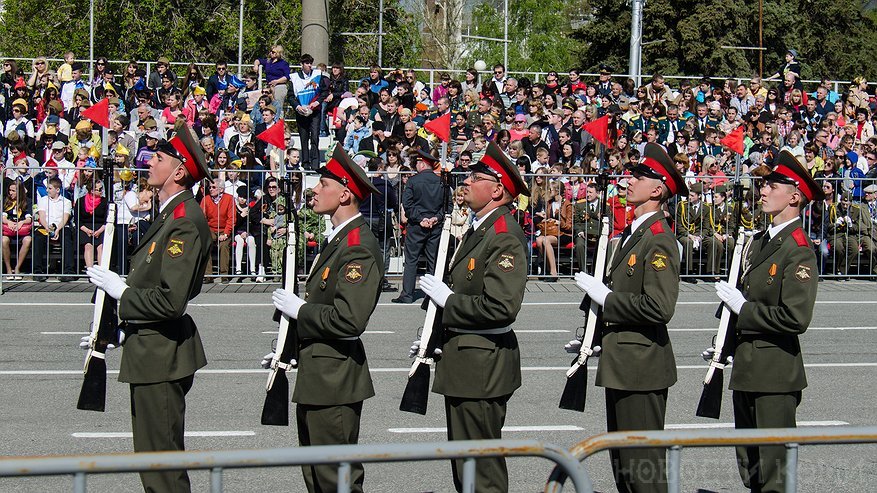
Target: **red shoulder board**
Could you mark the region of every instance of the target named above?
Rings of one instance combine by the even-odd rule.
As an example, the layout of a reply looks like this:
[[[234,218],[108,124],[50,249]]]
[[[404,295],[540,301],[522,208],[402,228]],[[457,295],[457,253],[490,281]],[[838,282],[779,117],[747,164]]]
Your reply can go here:
[[[665,232],[662,221],[655,221],[650,227],[651,232],[655,235],[660,234]]]
[[[349,247],[356,246],[360,245],[360,228],[354,228],[348,233],[347,238],[347,246]]]
[[[174,216],[174,219],[184,218],[186,215],[185,208],[185,204],[186,203],[182,202],[176,206],[173,212]]]
[[[495,233],[499,234],[502,233],[507,233],[508,231],[505,215],[501,215],[494,223],[493,225]]]
[[[799,247],[803,247],[807,246],[807,241],[803,229],[800,227],[793,231],[792,236],[795,241]]]

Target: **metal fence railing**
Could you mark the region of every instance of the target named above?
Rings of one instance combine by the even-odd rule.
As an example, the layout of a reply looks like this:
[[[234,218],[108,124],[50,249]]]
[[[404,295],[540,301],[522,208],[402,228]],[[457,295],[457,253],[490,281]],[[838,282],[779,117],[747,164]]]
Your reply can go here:
[[[818,427],[775,429],[728,429],[614,432],[593,436],[572,447],[570,451],[580,462],[601,451],[622,448],[668,448],[667,467],[668,492],[679,493],[682,479],[680,471],[681,452],[684,447],[718,447],[784,445],[786,449],[786,462],[784,474],[785,493],[796,493],[797,486],[798,448],[803,445],[867,444],[877,442],[877,427]],[[561,493],[566,476],[562,470],[556,468],[551,474],[544,489],[545,493]]]
[[[363,463],[426,461],[464,459],[462,487],[465,493],[475,493],[476,458],[495,457],[540,457],[555,463],[573,483],[577,492],[593,492],[592,484],[580,462],[569,452],[557,446],[532,440],[484,440],[436,443],[382,444],[294,447],[254,450],[201,451],[139,453],[43,457],[0,457],[0,477],[63,475],[73,476],[73,493],[86,493],[87,475],[146,471],[189,470],[210,470],[210,493],[223,492],[223,474],[225,470],[239,468],[260,468],[305,465],[338,464],[338,493],[345,493],[351,490],[350,478],[351,464]]]
[[[88,237],[88,231],[100,230],[103,219],[87,211],[83,203],[87,178],[102,175],[99,169],[34,167],[29,169],[7,168],[5,185],[0,191],[4,225],[2,259],[4,281],[51,278],[78,278],[97,256],[101,237]],[[204,274],[209,281],[275,281],[279,279],[278,260],[285,244],[285,224],[292,210],[300,217],[302,276],[308,269],[331,225],[307,206],[308,190],[318,179],[312,170],[286,174],[282,169],[252,170],[227,166],[213,168],[214,175],[223,181],[223,193],[233,202],[237,217],[230,225],[226,219],[217,220],[217,237],[211,252],[211,270]],[[545,168],[524,176],[534,193],[516,202],[515,214],[529,242],[528,274],[535,280],[553,280],[590,267],[594,260],[600,217],[589,206],[595,195],[587,189],[595,175],[568,175]],[[821,278],[877,278],[877,205],[864,202],[860,193],[847,202],[836,191],[861,190],[874,181],[839,179],[819,180],[831,184],[831,202],[810,203],[803,213],[803,227],[814,243]],[[731,186],[725,177],[689,176],[688,183],[703,182],[705,191],[701,198],[703,212],[693,221],[686,215],[692,206],[687,198],[673,199],[665,212],[681,246],[683,279],[713,279],[725,276],[733,250],[733,205],[721,207],[718,202],[730,200],[730,190],[720,195],[715,185]],[[385,268],[390,278],[400,277],[404,261],[405,221],[403,202],[405,184],[411,171],[375,173],[382,176],[380,196],[376,196],[362,209],[384,251]],[[147,190],[145,169],[134,168],[126,181],[116,177],[112,191],[102,193],[116,202],[119,220],[116,270],[126,274],[129,256],[157,214],[156,196]],[[63,174],[61,195],[70,202],[71,216],[57,239],[48,240],[39,222],[39,206],[46,192],[47,174]],[[604,211],[610,222],[610,238],[617,238],[633,218],[633,209],[624,199],[624,188],[618,185],[625,176],[612,176]],[[767,227],[772,219],[759,209],[756,181],[744,176],[745,191],[741,226],[749,234]],[[280,190],[277,180],[285,175],[296,178],[292,207],[279,221],[275,204]],[[14,176],[19,172],[28,178],[26,207],[18,208],[9,198]],[[449,204],[456,226],[452,229],[458,240],[463,236],[472,216],[463,206]],[[206,181],[195,188],[197,200],[209,205]],[[449,179],[452,188],[461,185],[466,172],[453,172]],[[31,224],[16,232],[10,225],[20,220]],[[220,242],[219,232],[229,235]]]

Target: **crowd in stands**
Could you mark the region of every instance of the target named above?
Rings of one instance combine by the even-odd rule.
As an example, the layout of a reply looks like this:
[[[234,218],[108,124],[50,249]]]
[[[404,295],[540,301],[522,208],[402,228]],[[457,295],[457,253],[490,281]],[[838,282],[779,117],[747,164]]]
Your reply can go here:
[[[0,74],[3,170],[3,253],[5,274],[16,280],[27,270],[42,280],[60,258],[60,274],[79,274],[100,256],[108,200],[116,203],[119,229],[116,268],[126,270],[126,254],[136,245],[157,211],[156,199],[143,178],[148,162],[161,140],[171,137],[176,119],[185,119],[197,133],[215,175],[194,189],[215,235],[215,263],[206,274],[261,280],[276,273],[291,213],[299,215],[302,239],[311,254],[318,250],[327,225],[309,209],[306,179],[324,160],[321,136],[342,147],[382,184],[381,203],[362,205],[385,249],[400,255],[406,219],[401,199],[407,177],[416,170],[418,150],[438,156],[438,140],[423,127],[428,121],[451,114],[448,159],[454,167],[453,187],[484,154],[488,142],[495,142],[528,177],[532,194],[515,204],[533,250],[531,273],[551,280],[591,262],[602,215],[610,216],[611,236],[618,237],[633,217],[625,199],[627,165],[639,162],[646,141],[662,145],[677,164],[692,191],[687,200],[673,201],[666,212],[678,234],[685,274],[712,279],[724,272],[739,209],[741,227],[753,231],[770,221],[759,213],[758,182],[782,150],[796,155],[830,193],[828,198],[807,208],[805,223],[823,259],[823,275],[877,275],[873,242],[877,240],[877,101],[866,80],[860,77],[836,91],[831,79],[804,85],[793,49],[786,56],[786,64],[769,78],[673,80],[654,74],[643,86],[603,65],[597,78],[582,77],[576,68],[562,74],[552,71],[538,81],[510,75],[500,63],[486,76],[471,68],[455,77],[442,73],[432,88],[414,70],[371,68],[362,78],[349,75],[342,64],[327,66],[304,54],[293,67],[283,57],[283,47],[275,46],[240,77],[230,73],[227,62],[216,62],[209,76],[193,63],[178,75],[165,57],[158,59],[149,75],[136,61],[114,68],[103,57],[95,60],[91,75],[72,52],[55,69],[41,56],[25,67],[7,59]],[[106,145],[115,167],[111,181],[103,177],[101,130],[80,114],[106,97],[112,114]],[[296,133],[298,145],[283,150],[255,137],[275,125],[286,125],[287,140]],[[469,222],[463,200],[453,200],[454,234],[461,239]],[[585,128],[607,114],[610,118],[609,145],[602,144]],[[740,156],[721,141],[739,127],[743,128],[743,152]],[[604,170],[612,176],[607,191],[599,190],[592,178]],[[731,192],[737,176],[747,187],[742,199],[733,198]],[[280,191],[287,178],[293,185],[288,200]]]

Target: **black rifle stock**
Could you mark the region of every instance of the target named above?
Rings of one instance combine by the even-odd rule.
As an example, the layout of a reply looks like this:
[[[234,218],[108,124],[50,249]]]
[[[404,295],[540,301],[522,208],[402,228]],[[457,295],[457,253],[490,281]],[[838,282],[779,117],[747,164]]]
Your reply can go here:
[[[270,363],[268,380],[266,386],[266,394],[261,417],[261,425],[289,426],[289,382],[286,372],[298,366],[299,341],[296,326],[297,322],[276,309],[273,318],[279,325],[275,354]],[[290,219],[287,223],[287,242],[283,265],[283,288],[297,294],[298,230],[298,217],[290,198],[291,183],[284,180],[287,209]]]
[[[430,366],[433,362],[432,352],[440,345],[442,337],[442,310],[431,300],[425,298],[426,308],[426,314],[420,340],[420,346],[409,373],[408,379],[399,408],[401,411],[417,413],[422,415],[426,414],[429,391]],[[445,215],[439,245],[434,274],[436,278],[443,279],[447,268],[447,255],[449,250],[451,219],[450,215]]]
[[[117,301],[106,294],[104,290],[96,288],[93,296],[94,308],[88,347],[84,365],[84,377],[77,404],[77,409],[104,412],[105,408],[107,381],[106,353],[109,344],[119,345],[116,335],[118,327]],[[108,202],[103,244],[99,265],[109,269],[111,262],[115,231],[116,204],[107,198]],[[107,196],[111,198],[113,173],[111,160],[106,159],[104,169],[109,187],[105,186]]]
[[[719,308],[720,323],[715,338],[715,350],[709,364],[708,370],[703,382],[703,387],[696,411],[696,416],[716,419],[720,418],[722,400],[724,388],[723,373],[727,359],[734,346],[735,336],[734,331],[730,329],[733,314],[729,308],[722,303]],[[743,187],[738,178],[734,188],[734,193],[736,206],[735,215],[735,246],[728,278],[728,283],[736,287],[739,283],[745,240],[745,231],[741,228]]]
[[[586,294],[579,308],[586,313],[585,331],[583,335],[581,348],[566,374],[567,378],[558,408],[583,412],[585,407],[587,386],[587,360],[593,353],[594,340],[601,317],[601,308]],[[600,212],[602,217],[600,237],[598,243],[594,265],[594,278],[604,281],[606,274],[606,264],[609,235],[609,218],[605,214],[609,176],[604,173],[597,177],[598,187],[601,187],[601,197]]]

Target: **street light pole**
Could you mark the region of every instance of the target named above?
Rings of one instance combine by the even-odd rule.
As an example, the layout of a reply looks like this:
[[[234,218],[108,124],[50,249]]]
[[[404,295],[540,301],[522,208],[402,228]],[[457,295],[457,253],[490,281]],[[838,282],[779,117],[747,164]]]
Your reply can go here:
[[[383,67],[383,61],[382,57],[383,51],[383,22],[384,4],[383,0],[379,0],[379,5],[378,28],[378,63],[377,61],[378,66]]]
[[[509,71],[508,62],[508,25],[509,17],[508,4],[508,0],[504,0],[504,33],[503,40],[504,38],[503,49],[503,64],[507,73]]]
[[[242,78],[243,55],[242,57],[243,39],[243,29],[244,7],[244,0],[240,0],[239,11],[239,24],[238,47],[238,76]]]
[[[632,0],[632,9],[631,32],[629,52],[629,66],[628,71],[630,75],[636,82],[637,86],[641,85],[641,79],[639,71],[640,67],[642,31],[642,13],[644,0]]]
[[[89,73],[94,74],[93,66],[94,60],[94,0],[90,0],[89,27]]]

